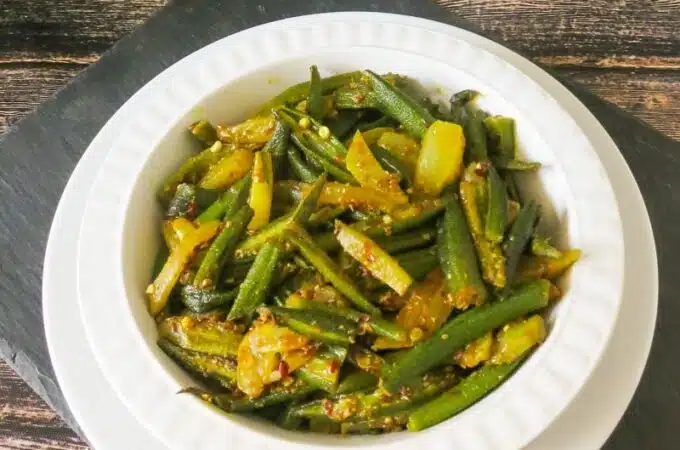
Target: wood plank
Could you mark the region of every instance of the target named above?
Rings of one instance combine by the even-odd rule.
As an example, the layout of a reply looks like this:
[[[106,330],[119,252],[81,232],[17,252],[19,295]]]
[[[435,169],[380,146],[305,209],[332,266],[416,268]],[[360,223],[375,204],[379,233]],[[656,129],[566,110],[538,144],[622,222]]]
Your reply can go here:
[[[658,130],[675,139],[680,141],[680,71],[638,71],[634,72],[624,71],[605,71],[594,69],[571,68],[557,71],[586,86],[600,97],[617,105]]]
[[[167,3],[167,0],[96,0],[67,0],[55,2],[46,1],[0,0],[0,54],[18,59],[24,58],[31,59],[40,54],[70,55],[72,57],[89,57],[99,54],[107,49],[115,42],[151,16],[160,7]]]
[[[51,410],[4,362],[0,360],[0,448],[4,449],[29,450],[83,450],[88,448],[61,420],[58,415]]]
[[[597,61],[608,57],[611,65],[628,64],[627,57],[644,57],[639,60],[640,65],[646,64],[645,57],[656,57],[655,65],[677,67],[680,53],[680,34],[678,26],[680,22],[680,0],[592,0],[586,1],[556,0],[436,0],[442,5],[479,26],[485,31],[503,39],[508,45],[532,57],[546,58],[567,57],[583,58],[588,61]]]

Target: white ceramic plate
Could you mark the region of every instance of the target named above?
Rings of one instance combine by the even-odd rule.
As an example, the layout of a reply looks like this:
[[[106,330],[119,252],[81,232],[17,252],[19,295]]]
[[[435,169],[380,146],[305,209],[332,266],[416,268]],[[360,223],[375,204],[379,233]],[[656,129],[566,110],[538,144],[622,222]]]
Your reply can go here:
[[[622,212],[627,253],[636,254],[636,258],[627,259],[625,296],[619,320],[609,347],[592,378],[567,411],[535,441],[528,448],[535,450],[549,448],[598,448],[605,440],[628,404],[641,373],[650,347],[656,312],[656,261],[650,225],[641,197],[633,179],[611,140],[584,107],[542,71],[501,46],[473,35],[477,45],[508,59],[517,59],[512,62],[547,88],[554,87],[553,93],[576,119],[600,153],[611,179],[620,203],[624,202],[629,206]],[[89,191],[94,173],[104,157],[113,135],[102,132],[91,145],[70,180],[54,219],[44,266],[43,303],[47,339],[57,377],[71,408],[92,444],[99,449],[140,448],[161,448],[122,406],[94,363],[91,350],[84,344],[85,334],[79,318],[75,300],[75,258],[64,257],[75,253],[78,222],[84,211],[83,200]],[[119,129],[124,121],[123,107],[110,121],[107,130]],[[129,104],[141,103],[137,95]],[[115,432],[110,433],[112,423],[116,423]]]
[[[150,257],[140,255],[125,261],[125,282],[120,264],[127,255],[120,255],[122,223],[144,210],[139,200],[126,215],[125,203],[135,180],[128,176],[139,172],[146,161],[145,175],[168,172],[181,156],[167,153],[146,162],[147,151],[163,138],[157,131],[172,128],[176,135],[191,117],[183,115],[201,98],[225,83],[225,66],[201,67],[200,58],[205,52],[221,50],[219,61],[238,71],[228,76],[238,76],[254,69],[248,55],[258,55],[258,62],[270,62],[281,55],[282,36],[287,38],[299,67],[288,67],[281,73],[300,78],[300,70],[310,62],[300,52],[315,52],[313,62],[335,64],[342,70],[344,64],[336,62],[354,38],[366,47],[357,50],[377,70],[393,70],[411,74],[431,85],[435,82],[455,88],[476,87],[488,95],[487,109],[518,117],[520,137],[529,156],[551,164],[556,171],[546,176],[554,182],[545,187],[559,213],[582,215],[578,219],[567,217],[571,242],[588,253],[571,278],[577,281],[570,288],[548,342],[509,382],[474,408],[423,434],[372,439],[362,438],[362,442],[383,446],[397,446],[419,440],[419,444],[437,445],[440,433],[447,431],[447,444],[465,447],[517,448],[541,431],[577,391],[595,363],[613,326],[620,295],[622,249],[615,230],[613,236],[585,226],[576,230],[576,224],[595,216],[609,231],[618,229],[616,208],[604,174],[587,140],[551,97],[519,71],[462,39],[473,35],[456,30],[463,37],[451,38],[452,28],[412,18],[406,28],[396,23],[407,19],[388,16],[347,14],[293,19],[283,31],[280,23],[270,25],[269,43],[276,42],[278,48],[251,48],[247,42],[248,31],[218,42],[174,66],[144,89],[156,89],[157,97],[177,101],[174,105],[158,105],[143,116],[155,119],[142,130],[131,128],[120,131],[130,139],[120,142],[95,185],[92,204],[83,224],[79,272],[81,307],[87,330],[100,364],[135,415],[148,424],[153,431],[178,447],[224,448],[227,442],[253,438],[250,444],[275,442],[270,435],[314,445],[318,440],[271,431],[252,434],[252,429],[265,430],[259,423],[228,428],[229,420],[192,400],[169,395],[187,380],[166,360],[160,359],[174,375],[171,379],[151,355],[158,353],[150,343],[154,338],[148,317],[144,320],[142,302],[126,302],[138,297],[146,281],[139,267],[150,267]],[[476,62],[464,65],[468,74],[452,71],[449,65],[428,61],[428,78],[413,71],[414,60],[432,52],[446,61],[453,54],[461,60],[474,57]],[[231,92],[232,107],[237,111],[259,93],[249,91],[241,78]],[[568,175],[578,169],[586,183],[568,183],[563,177],[560,189],[569,191],[568,207],[557,200],[566,198],[550,191],[562,174],[559,169]],[[150,240],[154,224],[147,218],[147,232],[125,230],[126,239],[135,240],[126,253]],[[220,110],[207,99],[205,115],[229,118],[229,111]],[[565,142],[570,142],[571,159],[553,151]],[[150,204],[154,185],[136,187]],[[370,47],[373,42],[392,42],[399,50]],[[192,71],[193,84],[183,81],[181,67]],[[481,416],[500,425],[491,429],[483,427]],[[562,125],[559,130],[549,130],[554,119]],[[353,67],[363,64],[355,54]],[[322,29],[318,25],[322,19],[330,23]],[[224,430],[220,435],[205,432],[217,429]],[[538,106],[541,114],[533,114],[530,108]],[[592,299],[587,308],[583,308],[584,298]],[[593,288],[594,292],[578,292],[584,288]],[[335,44],[325,48],[331,36]],[[128,293],[119,288],[127,283]],[[336,441],[357,444],[356,440]],[[579,161],[591,164],[577,167]],[[143,229],[142,221],[133,225]],[[173,426],[180,421],[186,426]]]

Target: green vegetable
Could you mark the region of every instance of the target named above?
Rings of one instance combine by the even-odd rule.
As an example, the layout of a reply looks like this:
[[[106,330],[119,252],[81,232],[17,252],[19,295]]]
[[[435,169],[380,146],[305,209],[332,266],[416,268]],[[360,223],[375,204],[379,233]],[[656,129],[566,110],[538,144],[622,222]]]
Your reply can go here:
[[[236,373],[236,362],[234,359],[221,356],[212,355],[190,351],[176,345],[166,339],[161,338],[158,342],[159,347],[171,358],[188,371],[195,375],[203,378],[215,380],[225,387],[230,388],[235,387]]]
[[[457,199],[450,194],[445,200],[446,208],[444,216],[439,223],[437,243],[439,248],[439,260],[445,276],[447,288],[453,299],[455,306],[473,304],[477,305],[483,303],[487,295],[486,289],[479,271],[476,253],[463,211]]]
[[[475,161],[488,161],[487,138],[486,131],[483,122],[486,116],[484,112],[478,109],[473,105],[469,103],[466,106],[467,118],[464,123],[464,132],[467,142],[468,153],[471,159]]]
[[[522,254],[534,232],[539,210],[538,204],[532,200],[530,201],[521,208],[510,230],[507,238],[503,245],[503,249],[506,256],[506,278],[507,276],[506,291],[512,285],[520,260]]]
[[[262,115],[270,113],[275,108],[286,105],[289,106],[297,104],[308,96],[310,83],[307,81],[295,85],[288,88],[272,99],[264,105],[258,111],[258,115]],[[347,84],[351,81],[360,77],[360,72],[348,72],[326,77],[321,79],[322,94],[327,94]]]
[[[169,202],[172,198],[178,185],[185,181],[196,183],[212,164],[214,164],[224,156],[226,152],[221,142],[216,141],[213,145],[194,156],[187,159],[179,168],[175,173],[166,178],[158,195],[161,201],[165,203]]]
[[[302,256],[320,272],[322,276],[351,301],[359,309],[372,315],[380,315],[380,310],[375,306],[361,293],[347,276],[330,258],[325,252],[318,247],[307,233],[299,228],[296,230],[290,230],[285,233],[285,237],[289,241],[298,249]]]
[[[319,310],[304,310],[271,306],[270,309],[274,316],[286,326],[300,334],[325,343],[335,345],[348,345],[354,342],[358,329],[357,325],[353,322],[338,315]]]
[[[274,276],[274,271],[278,263],[282,253],[276,243],[271,242],[267,242],[260,250],[244,281],[240,286],[238,294],[230,311],[228,316],[228,320],[234,320],[251,317],[257,308],[264,302]]]
[[[191,184],[182,183],[177,186],[175,194],[169,204],[166,213],[166,218],[186,217],[192,219],[200,209],[205,207],[215,200],[217,196],[215,192],[198,188]]]
[[[252,180],[252,174],[250,172],[240,180],[235,183],[206,209],[203,213],[201,213],[195,221],[200,224],[215,220],[220,220],[233,214],[247,203],[248,196]]]
[[[217,132],[215,128],[209,121],[205,120],[201,120],[192,124],[189,129],[193,136],[204,146],[208,147],[213,145],[217,140]]]
[[[386,170],[399,176],[401,181],[404,186],[409,187],[413,185],[413,182],[410,169],[390,152],[382,147],[376,145],[371,147],[371,151],[382,167]]]
[[[391,85],[380,76],[369,70],[365,70],[363,73],[368,79],[375,94],[375,97],[383,112],[399,121],[408,132],[417,138],[421,139],[424,135],[427,128],[435,120],[430,113],[426,109],[419,105],[395,86]]]
[[[320,173],[314,168],[307,164],[294,146],[290,146],[287,150],[287,155],[290,166],[297,177],[304,182],[310,183],[317,179]]]
[[[360,370],[358,370],[349,374],[341,380],[335,392],[338,395],[354,393],[361,391],[372,390],[376,388],[378,384],[378,378],[376,375]]]
[[[216,315],[209,315],[205,317],[179,316],[168,317],[158,324],[159,337],[186,350],[203,354],[219,356],[227,358],[236,357],[239,345],[243,336],[232,323],[220,321]]]
[[[485,238],[494,243],[500,243],[503,239],[507,223],[508,206],[507,191],[506,187],[502,180],[493,166],[491,165],[488,170],[487,180],[488,186],[488,201],[484,232]]]
[[[507,160],[514,160],[516,153],[515,123],[512,118],[500,116],[489,116],[484,119],[483,123],[488,133],[495,142],[495,153]]]
[[[419,281],[423,279],[433,270],[439,266],[438,250],[436,245],[428,248],[411,251],[395,255],[395,257],[403,269],[407,271],[412,278]]]
[[[468,103],[473,101],[480,95],[479,92],[472,90],[463,90],[453,95],[450,100],[451,109],[450,114],[452,121],[461,125],[464,125],[465,117],[466,114],[465,107]]]
[[[413,379],[445,361],[455,352],[486,333],[499,327],[510,321],[546,307],[549,300],[550,282],[543,280],[538,280],[520,287],[507,298],[503,300],[485,304],[462,313],[452,318],[429,339],[422,341],[406,352],[393,364],[384,368],[382,372],[383,382],[386,389],[393,392]]]
[[[273,166],[276,177],[282,177],[282,172],[284,168],[284,163],[286,158],[288,145],[289,145],[290,127],[283,122],[277,121],[277,123],[271,138],[263,148],[262,151],[267,152],[272,154]]]
[[[412,412],[409,418],[407,427],[409,431],[419,431],[441,422],[457,414],[478,401],[502,383],[518,367],[519,361],[510,364],[498,365],[486,365],[474,372],[451,389]]]
[[[310,75],[309,92],[307,102],[307,108],[310,116],[317,120],[321,120],[323,116],[324,110],[323,87],[321,83],[321,78],[318,69],[314,64],[310,68]]]
[[[549,243],[549,239],[536,235],[534,235],[531,241],[531,250],[532,254],[538,256],[542,256],[555,259],[562,257],[562,252],[561,252]]]
[[[214,240],[205,255],[197,271],[193,282],[194,286],[199,287],[207,288],[215,285],[226,262],[232,258],[238,242],[240,240],[253,216],[253,211],[248,205],[244,205],[232,216],[227,218],[224,223],[222,230]]]
[[[202,313],[210,311],[219,307],[230,305],[237,296],[237,290],[223,291],[219,291],[213,288],[206,288],[196,287],[192,285],[185,285],[181,291],[181,299],[183,304],[191,311],[195,313]]]
[[[327,392],[334,392],[338,384],[341,367],[347,355],[347,348],[340,346],[325,346],[322,351],[318,352],[312,360],[299,369],[298,373],[300,378],[309,384]]]

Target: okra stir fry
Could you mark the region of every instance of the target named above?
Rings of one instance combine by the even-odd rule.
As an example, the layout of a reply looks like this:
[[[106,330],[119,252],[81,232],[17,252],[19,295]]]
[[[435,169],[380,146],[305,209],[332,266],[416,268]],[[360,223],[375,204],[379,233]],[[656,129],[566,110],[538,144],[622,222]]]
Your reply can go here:
[[[359,71],[322,78],[313,65],[310,80],[288,88],[243,123],[215,126],[204,119],[189,127],[199,150],[166,179],[158,195],[166,214],[162,225],[163,245],[148,289],[149,311],[157,320],[160,349],[198,379],[200,386],[182,390],[228,412],[258,415],[285,428],[327,433],[378,433],[406,429],[414,432],[434,425],[466,409],[501,384],[547,336],[543,310],[562,295],[555,282],[580,256],[579,250],[557,250],[537,229],[541,209],[534,201],[521,198],[516,184],[517,172],[539,170],[541,165],[517,158],[514,119],[489,114],[477,106],[478,93],[467,89],[454,95],[446,108],[430,101],[415,81],[400,75]]]

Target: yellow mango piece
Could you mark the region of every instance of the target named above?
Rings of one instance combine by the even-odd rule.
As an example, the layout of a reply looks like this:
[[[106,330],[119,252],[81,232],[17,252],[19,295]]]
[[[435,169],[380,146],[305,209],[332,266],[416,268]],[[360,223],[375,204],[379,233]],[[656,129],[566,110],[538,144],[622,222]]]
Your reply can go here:
[[[361,186],[383,192],[387,195],[394,204],[403,204],[408,203],[408,198],[401,189],[399,185],[399,177],[383,169],[379,162],[376,159],[362,136],[361,132],[357,131],[354,136],[350,145],[346,158],[346,168],[351,173]]]
[[[238,124],[230,126],[219,125],[217,129],[217,133],[220,141],[242,145],[244,144],[249,145],[261,146],[265,144],[270,140],[276,125],[276,120],[272,115],[254,117]]]
[[[463,167],[463,157],[465,146],[465,139],[462,127],[454,123],[443,121],[435,121],[428,129],[422,141],[422,145],[415,170],[414,184],[420,191],[433,196],[439,195],[444,188],[459,178]]]
[[[454,359],[459,366],[467,369],[475,367],[482,363],[487,361],[491,358],[492,350],[494,342],[493,333],[490,332],[485,334],[485,335],[466,345],[466,347],[455,354]]]
[[[506,364],[514,361],[535,346],[537,346],[545,340],[547,333],[545,323],[543,319],[540,315],[534,315],[526,319],[512,322],[505,325],[497,335],[492,356],[490,360],[490,364]]]
[[[259,151],[255,154],[255,158],[253,166],[253,172],[252,181],[248,203],[253,210],[253,217],[248,225],[248,230],[257,230],[269,223],[271,212],[273,193],[273,170],[271,153]]]
[[[250,169],[253,163],[254,156],[252,151],[245,149],[237,149],[226,155],[213,166],[208,171],[199,183],[199,187],[206,189],[216,190],[225,189],[243,177]]]

